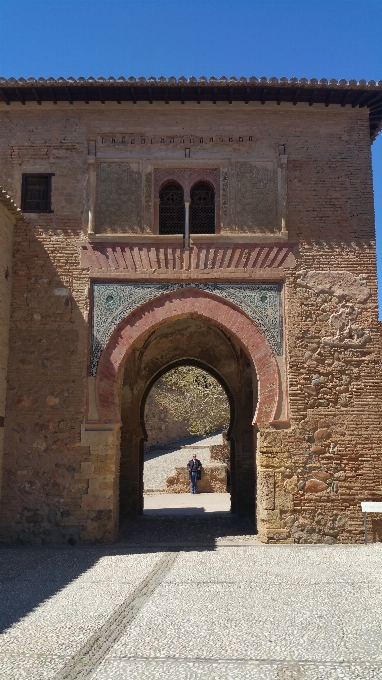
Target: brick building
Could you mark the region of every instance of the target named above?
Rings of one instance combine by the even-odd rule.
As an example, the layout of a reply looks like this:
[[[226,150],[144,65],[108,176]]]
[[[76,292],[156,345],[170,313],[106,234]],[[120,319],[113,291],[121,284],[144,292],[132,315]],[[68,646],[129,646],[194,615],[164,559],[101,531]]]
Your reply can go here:
[[[261,79],[111,79],[0,80],[0,181],[22,210],[21,219],[1,203],[0,237],[8,242],[1,254],[2,285],[12,297],[8,352],[8,312],[1,307],[1,362],[8,361],[6,404],[2,396],[5,367],[0,363],[0,401],[4,440],[0,528],[2,540],[36,543],[115,540],[120,520],[142,512],[143,445],[145,440],[144,405],[152,384],[171,366],[189,362],[210,371],[224,385],[231,403],[231,499],[233,512],[255,514],[260,538],[265,542],[356,542],[362,540],[361,500],[382,500],[380,346],[378,319],[372,179],[370,147],[382,120],[382,83]],[[15,222],[12,269],[9,262],[10,224]],[[372,519],[375,538],[381,539],[381,526]]]

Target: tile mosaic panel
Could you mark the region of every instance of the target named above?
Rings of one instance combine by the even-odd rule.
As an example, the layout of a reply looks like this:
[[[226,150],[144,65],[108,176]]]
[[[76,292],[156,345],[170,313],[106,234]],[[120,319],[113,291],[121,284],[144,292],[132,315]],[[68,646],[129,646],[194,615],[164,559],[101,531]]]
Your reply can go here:
[[[281,355],[283,351],[283,330],[281,300],[281,284],[275,283],[159,283],[124,282],[116,283],[108,283],[94,282],[92,286],[92,326],[90,375],[96,375],[98,365],[101,354],[118,324],[137,308],[157,297],[169,292],[186,288],[194,288],[208,292],[223,298],[234,304],[241,309],[256,323],[266,336],[275,355]]]

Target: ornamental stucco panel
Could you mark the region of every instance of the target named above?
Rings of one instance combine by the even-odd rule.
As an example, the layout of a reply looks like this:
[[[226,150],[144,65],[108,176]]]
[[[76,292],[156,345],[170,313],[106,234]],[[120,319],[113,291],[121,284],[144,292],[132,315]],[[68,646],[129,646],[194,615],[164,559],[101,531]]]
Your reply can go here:
[[[90,367],[91,375],[96,375],[98,365],[101,354],[113,332],[120,322],[140,306],[161,295],[170,292],[186,288],[196,288],[219,296],[234,304],[245,312],[260,328],[267,338],[272,349],[276,355],[281,355],[283,350],[283,329],[281,309],[281,285],[276,283],[253,284],[219,283],[151,283],[122,282],[120,283],[93,283],[92,290],[92,299],[93,309],[92,320],[91,357]]]
[[[107,162],[103,162],[98,165],[97,178],[96,209],[96,233],[140,232],[142,225],[142,174],[138,164]]]
[[[249,162],[236,162],[235,167],[235,188],[236,210],[236,230],[240,232],[262,231],[269,232],[275,231],[277,219],[277,173],[273,165]]]

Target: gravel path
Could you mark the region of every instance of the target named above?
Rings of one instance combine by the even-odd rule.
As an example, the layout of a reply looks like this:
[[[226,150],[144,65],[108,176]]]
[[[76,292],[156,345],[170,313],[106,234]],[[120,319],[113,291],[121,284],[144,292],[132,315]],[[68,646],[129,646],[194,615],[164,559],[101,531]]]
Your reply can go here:
[[[162,491],[166,489],[166,479],[174,473],[175,467],[187,466],[188,461],[191,459],[194,449],[202,465],[206,465],[210,460],[210,453],[209,446],[223,443],[222,434],[218,433],[209,437],[188,439],[178,443],[176,446],[168,449],[155,449],[145,454],[144,471],[144,487],[145,491],[149,490],[156,491]],[[184,444],[188,448],[180,448]]]
[[[1,680],[192,680],[382,680],[381,634],[382,620],[382,596],[381,579],[382,545],[295,545],[273,546],[255,545],[223,547],[210,545],[198,548],[126,546],[120,544],[111,547],[35,548],[0,548],[0,654]]]

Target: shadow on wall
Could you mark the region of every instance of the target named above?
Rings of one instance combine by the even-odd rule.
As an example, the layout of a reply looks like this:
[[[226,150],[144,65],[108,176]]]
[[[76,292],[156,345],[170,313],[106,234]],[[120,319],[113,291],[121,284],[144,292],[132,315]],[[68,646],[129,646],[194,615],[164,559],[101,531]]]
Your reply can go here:
[[[83,466],[89,459],[89,448],[81,445],[81,425],[85,416],[88,337],[88,326],[84,316],[87,312],[88,296],[86,281],[78,267],[78,253],[73,241],[81,236],[80,228],[72,228],[70,221],[65,231],[59,230],[51,237],[51,216],[39,215],[38,226],[21,220],[14,232],[13,282],[7,400],[5,418],[5,445],[1,505],[0,540],[25,544],[76,543],[85,524],[82,502],[89,488],[89,475],[83,474]],[[102,524],[105,518],[102,511],[89,512],[88,520]]]

